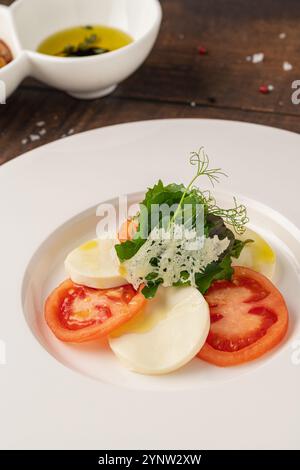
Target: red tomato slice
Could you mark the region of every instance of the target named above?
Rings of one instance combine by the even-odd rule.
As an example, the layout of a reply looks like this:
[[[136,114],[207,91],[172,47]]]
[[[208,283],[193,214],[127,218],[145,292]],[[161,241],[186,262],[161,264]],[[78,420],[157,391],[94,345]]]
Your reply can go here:
[[[98,339],[106,336],[117,327],[131,319],[134,315],[140,311],[147,301],[140,292],[136,292],[132,286],[128,285],[117,288],[101,290],[89,288],[75,284],[70,280],[66,280],[51,293],[46,302],[45,307],[45,319],[48,325],[57,338],[65,342],[71,342],[78,343]]]
[[[281,294],[273,284],[263,275],[248,268],[240,267],[235,267],[232,281],[216,281],[210,288],[205,296],[210,308],[211,324],[210,331],[205,344],[198,354],[198,357],[206,361],[219,366],[230,366],[250,361],[259,357],[277,345],[283,339],[288,327],[288,311],[284,300]]]

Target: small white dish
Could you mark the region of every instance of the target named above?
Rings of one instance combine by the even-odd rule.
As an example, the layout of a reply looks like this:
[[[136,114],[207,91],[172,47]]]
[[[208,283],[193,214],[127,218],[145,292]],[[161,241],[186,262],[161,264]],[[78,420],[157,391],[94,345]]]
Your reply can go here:
[[[12,50],[15,59],[0,70],[0,78],[5,84],[7,97],[12,93],[25,77],[29,75],[51,86],[64,91],[77,98],[84,99],[92,99],[101,97],[113,92],[117,85],[133,73],[144,61],[150,52],[157,37],[162,17],[162,10],[158,0],[91,0],[87,2],[83,0],[30,0],[18,0],[9,7],[0,7],[0,38],[4,39]],[[74,58],[65,58],[50,56],[36,52],[37,48],[42,41],[52,34],[64,29],[85,24],[100,24],[118,28],[128,33],[134,40],[131,44],[115,51],[106,54],[88,57]]]
[[[0,5],[0,39],[4,40],[9,47],[13,55],[14,59],[11,63],[0,69],[0,75],[1,91],[3,90],[4,98],[8,98],[26,76],[30,74],[30,69],[28,60],[25,53],[21,49],[15,33],[13,23],[12,21],[11,8]]]
[[[300,378],[299,369],[300,333],[299,298],[300,280],[300,242],[299,181],[300,163],[299,154],[300,136],[291,132],[245,123],[209,120],[167,120],[134,123],[99,129],[69,137],[39,148],[0,167],[0,212],[1,216],[0,255],[0,341],[7,354],[0,359],[0,448],[9,449],[256,449],[294,449],[300,447],[299,428],[300,417],[299,396]],[[119,195],[142,191],[151,186],[160,178],[166,182],[189,182],[193,170],[188,164],[189,151],[205,146],[213,167],[219,166],[230,175],[217,186],[219,199],[226,202],[233,194],[240,195],[249,208],[251,223],[275,248],[278,255],[278,276],[275,281],[286,299],[290,313],[290,327],[285,339],[277,349],[259,360],[246,365],[223,369],[196,360],[171,376],[149,377],[131,373],[121,366],[109,350],[100,357],[98,345],[75,347],[60,343],[45,327],[41,305],[46,295],[65,275],[63,271],[64,256],[82,240],[94,236],[95,224],[98,220],[93,209],[96,205]],[[132,194],[133,200],[140,200],[141,194]]]

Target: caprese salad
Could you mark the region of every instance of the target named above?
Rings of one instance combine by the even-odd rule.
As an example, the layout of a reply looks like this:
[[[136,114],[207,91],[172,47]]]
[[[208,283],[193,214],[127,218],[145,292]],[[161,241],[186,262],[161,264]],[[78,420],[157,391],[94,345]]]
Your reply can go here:
[[[272,281],[276,263],[276,256],[272,248],[260,235],[249,229],[246,207],[235,200],[232,208],[226,209],[218,206],[210,191],[204,191],[195,185],[196,180],[207,177],[213,185],[224,173],[218,168],[211,168],[204,150],[191,153],[190,163],[196,167],[196,174],[188,186],[173,183],[165,185],[160,181],[147,191],[137,214],[124,222],[115,237],[92,239],[72,251],[64,261],[68,278],[51,293],[45,303],[45,320],[56,337],[63,342],[79,343],[106,338],[112,351],[124,366],[135,372],[145,374],[165,374],[180,368],[196,357],[217,366],[232,366],[256,359],[272,349],[283,339],[288,327],[288,311],[283,297]],[[160,209],[169,209],[168,216]]]

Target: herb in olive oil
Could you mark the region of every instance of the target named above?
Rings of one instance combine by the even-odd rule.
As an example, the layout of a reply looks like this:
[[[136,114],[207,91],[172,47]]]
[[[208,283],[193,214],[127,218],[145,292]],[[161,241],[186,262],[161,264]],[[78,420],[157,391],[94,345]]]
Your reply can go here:
[[[109,52],[123,47],[133,42],[133,38],[126,33],[118,29],[99,25],[88,25],[84,26],[71,28],[55,33],[44,40],[39,46],[37,51],[44,54],[60,57],[79,57],[97,55]]]

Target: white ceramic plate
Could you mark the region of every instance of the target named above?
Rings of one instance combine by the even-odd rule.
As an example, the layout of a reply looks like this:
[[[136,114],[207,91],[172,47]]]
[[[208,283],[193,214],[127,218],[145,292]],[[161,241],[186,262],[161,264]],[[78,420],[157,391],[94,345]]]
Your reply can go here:
[[[46,145],[0,168],[1,241],[0,276],[1,281],[0,360],[7,363],[0,365],[1,420],[0,435],[0,448],[69,448],[128,449],[288,448],[300,448],[299,419],[300,366],[296,365],[300,343],[299,301],[300,239],[299,183],[300,161],[299,155],[300,135],[255,125],[213,120],[168,120],[143,122],[111,127],[85,133]],[[94,235],[97,221],[94,207],[101,202],[115,198],[121,194],[131,194],[131,200],[138,200],[137,191],[143,191],[158,180],[188,182],[192,172],[188,164],[188,153],[204,145],[213,165],[221,166],[231,176],[218,187],[218,198],[225,203],[235,194],[249,206],[252,227],[261,232],[275,248],[279,258],[276,281],[287,301],[290,310],[291,324],[286,340],[279,348],[259,361],[233,368],[220,369],[197,360],[177,373],[162,377],[144,377],[125,370],[108,350],[100,350],[98,344],[76,347],[59,343],[49,332],[43,323],[42,306],[46,295],[64,276],[62,261],[69,248]]]

